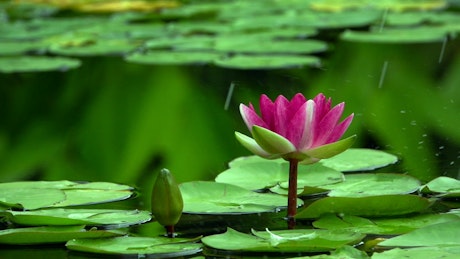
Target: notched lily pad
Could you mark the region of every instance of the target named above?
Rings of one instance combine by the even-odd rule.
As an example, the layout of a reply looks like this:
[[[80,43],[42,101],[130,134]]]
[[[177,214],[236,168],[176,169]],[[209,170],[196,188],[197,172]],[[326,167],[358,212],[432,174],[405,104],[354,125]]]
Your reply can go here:
[[[289,165],[286,161],[280,160],[261,160],[254,158],[249,158],[245,159],[235,160],[230,163],[230,168],[218,175],[215,180],[218,182],[227,183],[239,186],[249,190],[255,190],[269,188],[273,187],[279,184],[284,188],[287,187],[289,176]],[[342,173],[328,167],[323,166],[320,164],[313,164],[309,165],[298,165],[298,184],[299,188],[303,188],[303,186],[318,186],[336,183],[341,181],[345,178]]]
[[[248,190],[231,184],[211,182],[196,181],[194,182],[187,182],[180,185],[181,190],[184,202],[184,213],[205,214],[240,214],[266,212],[272,212],[287,205],[287,198],[283,196],[274,194],[260,193],[253,192]],[[299,198],[298,202],[299,206],[303,203]]]
[[[5,213],[11,222],[22,225],[46,225],[50,226],[55,225],[78,225],[82,224],[94,226],[97,225],[115,225],[118,227],[125,227],[130,225],[139,224],[149,221],[151,219],[150,212],[146,211],[132,210],[95,209],[71,209],[56,208],[52,209],[45,209],[30,211],[6,211]]]
[[[332,250],[348,244],[357,244],[365,235],[349,231],[334,231],[309,229],[287,230],[271,231],[267,230],[263,231],[253,231],[252,235],[239,232],[230,228],[229,227],[225,233],[208,236],[203,238],[202,241],[205,245],[216,249],[227,250],[239,252],[323,252]]]
[[[180,257],[192,255],[201,252],[202,248],[202,244],[196,243],[200,238],[177,238],[155,237],[137,237],[125,236],[123,237],[119,237],[99,239],[74,239],[67,242],[66,246],[69,250],[101,254],[136,255],[140,258],[147,256],[155,256],[155,258],[163,258]]]
[[[118,236],[127,234],[127,232],[123,230],[100,230],[96,228],[86,229],[85,226],[43,226],[41,227],[35,227],[19,228],[0,230],[0,244],[25,245],[47,244],[58,243],[64,243],[75,238],[98,238]]]

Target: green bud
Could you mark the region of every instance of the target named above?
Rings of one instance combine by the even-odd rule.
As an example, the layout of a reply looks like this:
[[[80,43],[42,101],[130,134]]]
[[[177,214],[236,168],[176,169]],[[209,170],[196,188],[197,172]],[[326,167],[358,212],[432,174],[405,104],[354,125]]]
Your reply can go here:
[[[166,226],[172,226],[176,224],[179,220],[181,216],[183,209],[183,201],[181,193],[178,185],[175,181],[172,175],[168,169],[162,169],[157,177],[153,187],[151,203],[151,209],[152,213],[155,218],[161,225]]]

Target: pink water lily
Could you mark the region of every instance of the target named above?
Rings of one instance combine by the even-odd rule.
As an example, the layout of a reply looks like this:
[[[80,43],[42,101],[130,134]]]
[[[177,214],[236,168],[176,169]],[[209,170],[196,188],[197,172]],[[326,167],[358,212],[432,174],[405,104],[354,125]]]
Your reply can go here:
[[[260,117],[251,103],[247,106],[241,103],[240,111],[244,121],[252,134],[252,138],[236,131],[236,137],[242,145],[255,154],[269,159],[282,158],[289,160],[295,160],[305,164],[314,163],[322,159],[331,157],[344,151],[353,144],[355,136],[339,140],[350,125],[354,115],[352,114],[340,121],[345,106],[343,102],[331,108],[331,100],[320,93],[315,98],[307,100],[302,94],[297,93],[290,101],[280,94],[273,103],[265,94],[260,97]]]

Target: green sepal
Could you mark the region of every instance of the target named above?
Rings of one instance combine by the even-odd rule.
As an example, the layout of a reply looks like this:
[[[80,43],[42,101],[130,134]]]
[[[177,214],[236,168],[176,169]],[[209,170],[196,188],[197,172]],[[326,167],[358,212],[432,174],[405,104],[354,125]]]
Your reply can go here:
[[[328,144],[320,146],[316,148],[310,149],[303,152],[301,152],[305,154],[312,158],[321,159],[329,158],[343,152],[349,148],[353,145],[357,137],[358,136],[354,135],[347,138]],[[309,163],[310,159],[308,159],[304,162],[303,160],[301,163]]]
[[[255,140],[239,132],[235,132],[235,136],[238,141],[247,149],[253,153],[259,156],[266,158],[270,158],[271,156],[271,154],[267,153],[263,148],[259,146]]]
[[[286,138],[272,131],[262,127],[256,126],[252,126],[252,134],[255,140],[259,145],[261,147],[267,152],[271,154],[287,154],[296,151],[296,147]]]

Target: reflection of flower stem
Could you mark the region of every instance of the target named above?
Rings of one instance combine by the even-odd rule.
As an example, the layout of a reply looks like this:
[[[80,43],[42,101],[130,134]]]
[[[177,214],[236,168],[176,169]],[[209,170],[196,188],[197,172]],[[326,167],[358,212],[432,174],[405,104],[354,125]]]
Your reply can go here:
[[[288,206],[287,210],[288,212],[287,216],[288,224],[288,229],[294,229],[296,224],[294,216],[296,215],[297,209],[297,184],[298,164],[298,160],[293,159],[289,159],[289,177],[288,198]]]
[[[176,237],[175,236],[174,227],[174,225],[168,225],[170,226],[165,226],[166,232],[167,237],[172,238]]]

